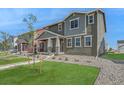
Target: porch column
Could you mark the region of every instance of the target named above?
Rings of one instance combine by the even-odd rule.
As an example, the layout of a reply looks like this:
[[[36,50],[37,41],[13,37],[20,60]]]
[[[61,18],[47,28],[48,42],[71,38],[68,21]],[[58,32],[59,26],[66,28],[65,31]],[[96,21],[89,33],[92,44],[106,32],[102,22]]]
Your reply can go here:
[[[56,54],[59,54],[60,52],[60,40],[58,36],[56,39]]]
[[[38,39],[37,44],[37,52],[40,52],[40,41]]]
[[[48,53],[51,53],[52,50],[51,39],[50,37],[48,40],[48,46],[47,44],[48,49]]]
[[[21,53],[23,51],[23,47],[21,42]]]

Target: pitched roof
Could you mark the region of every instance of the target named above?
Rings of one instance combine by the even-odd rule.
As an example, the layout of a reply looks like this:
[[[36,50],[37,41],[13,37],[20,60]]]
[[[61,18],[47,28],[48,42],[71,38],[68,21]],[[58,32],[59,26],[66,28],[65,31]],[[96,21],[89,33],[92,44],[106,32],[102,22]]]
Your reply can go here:
[[[36,40],[40,38],[41,38],[42,35],[46,32],[54,36],[58,36],[62,37],[64,36],[57,33],[47,30],[43,30],[45,31],[37,37]]]
[[[19,44],[24,43],[28,43],[28,41],[24,39],[18,39],[16,42]]]
[[[34,32],[39,33],[43,33],[44,31],[44,29],[38,29]]]
[[[87,14],[97,11],[101,11],[103,13],[105,12],[101,9],[95,9],[95,10],[84,12],[73,12],[68,15],[69,16],[64,17],[64,19],[62,20],[60,20],[52,24],[47,25],[44,27],[42,28],[48,27],[46,26],[50,26],[63,22],[71,15],[75,13],[86,14]]]

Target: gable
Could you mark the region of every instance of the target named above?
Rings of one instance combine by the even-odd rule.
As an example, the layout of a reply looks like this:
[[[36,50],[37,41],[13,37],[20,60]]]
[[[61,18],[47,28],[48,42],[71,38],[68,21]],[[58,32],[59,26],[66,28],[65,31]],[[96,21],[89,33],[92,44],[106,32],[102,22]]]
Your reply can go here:
[[[85,28],[86,24],[86,18],[85,14],[75,13],[71,15],[67,18],[66,19],[64,22],[65,22],[65,27],[64,34],[65,36],[74,35],[81,34],[85,34],[86,30]],[[78,21],[78,27],[73,29],[71,29],[71,24],[70,24],[72,20],[74,20],[77,19]]]
[[[41,39],[53,37],[58,36],[53,34],[52,34],[46,31],[44,33],[40,35],[37,39]]]

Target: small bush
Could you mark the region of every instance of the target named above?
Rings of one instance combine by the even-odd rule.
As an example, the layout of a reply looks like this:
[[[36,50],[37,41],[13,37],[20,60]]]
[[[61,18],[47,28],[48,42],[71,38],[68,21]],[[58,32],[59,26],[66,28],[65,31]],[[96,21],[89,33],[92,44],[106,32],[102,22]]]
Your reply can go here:
[[[66,56],[65,61],[68,61],[68,58]]]
[[[62,60],[62,58],[59,58],[59,60]]]
[[[52,59],[55,59],[55,57],[52,57]]]

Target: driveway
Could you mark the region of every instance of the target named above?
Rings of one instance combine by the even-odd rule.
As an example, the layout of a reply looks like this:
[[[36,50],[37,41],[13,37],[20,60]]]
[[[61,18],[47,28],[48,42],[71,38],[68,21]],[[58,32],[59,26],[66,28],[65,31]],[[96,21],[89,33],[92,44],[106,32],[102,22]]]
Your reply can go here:
[[[94,66],[100,68],[101,70],[98,77],[97,78],[95,84],[98,85],[119,85],[124,84],[124,64],[120,63],[122,64],[120,64],[116,62],[114,62],[110,60],[99,58],[96,59],[95,57],[87,56],[71,55],[60,55],[62,56],[57,56],[46,59],[49,61],[54,61],[59,62],[70,63],[83,65]]]

